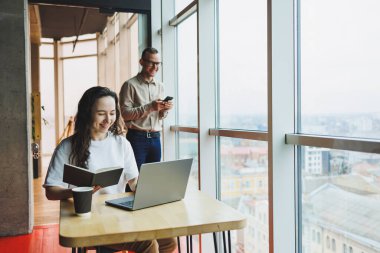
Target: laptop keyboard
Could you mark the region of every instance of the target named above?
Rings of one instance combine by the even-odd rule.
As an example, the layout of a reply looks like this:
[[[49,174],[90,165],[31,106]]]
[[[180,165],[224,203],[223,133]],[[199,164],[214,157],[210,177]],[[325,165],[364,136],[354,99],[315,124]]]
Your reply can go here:
[[[130,208],[134,207],[133,206],[133,201],[127,201],[119,203],[120,205]]]

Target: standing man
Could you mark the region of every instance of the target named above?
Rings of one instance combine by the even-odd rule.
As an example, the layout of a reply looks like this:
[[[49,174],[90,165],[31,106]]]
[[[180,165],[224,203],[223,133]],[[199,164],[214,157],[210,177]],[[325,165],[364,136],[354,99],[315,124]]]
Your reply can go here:
[[[162,100],[164,95],[164,89],[162,83],[154,79],[161,63],[160,56],[157,49],[153,48],[147,48],[143,50],[139,63],[142,67],[141,72],[134,77],[126,81],[123,85],[120,92],[120,104],[122,116],[128,128],[127,137],[133,149],[138,169],[140,169],[142,163],[157,162],[161,160],[161,151],[160,132],[162,129],[161,120],[167,116],[168,110],[172,109],[173,105],[171,101],[166,102]]]

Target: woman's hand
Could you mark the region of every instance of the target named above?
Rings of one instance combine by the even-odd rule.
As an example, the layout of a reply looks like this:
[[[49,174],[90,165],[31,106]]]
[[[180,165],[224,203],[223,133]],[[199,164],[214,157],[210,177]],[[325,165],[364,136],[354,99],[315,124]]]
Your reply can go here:
[[[134,178],[128,181],[128,184],[130,188],[132,191],[133,192],[135,192],[137,184],[138,178],[136,178],[138,177]]]
[[[93,186],[93,193],[92,191],[93,194],[102,188],[102,187],[98,185],[94,185],[96,186]]]
[[[45,194],[48,200],[60,200],[67,199],[72,197],[72,193],[71,189],[67,188],[64,188],[60,186],[49,186],[45,187]]]

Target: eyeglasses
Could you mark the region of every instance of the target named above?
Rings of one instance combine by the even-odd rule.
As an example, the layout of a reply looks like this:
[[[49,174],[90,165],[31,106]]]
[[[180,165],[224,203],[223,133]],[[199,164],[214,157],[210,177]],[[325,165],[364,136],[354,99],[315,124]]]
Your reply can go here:
[[[145,62],[146,62],[148,67],[152,67],[155,66],[159,67],[162,63],[163,62],[155,62],[144,59],[142,60]]]

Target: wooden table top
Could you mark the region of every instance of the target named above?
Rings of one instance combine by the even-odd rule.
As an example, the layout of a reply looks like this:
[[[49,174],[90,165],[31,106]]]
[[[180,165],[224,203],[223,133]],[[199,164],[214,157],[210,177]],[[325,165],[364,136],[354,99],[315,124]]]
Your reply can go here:
[[[128,211],[109,206],[105,204],[105,200],[126,196],[131,193],[97,195],[93,196],[92,205],[92,212],[90,217],[84,217],[76,216],[74,212],[74,208],[72,199],[61,201],[60,214],[60,227],[59,240],[61,245],[67,247],[79,247],[105,245],[126,242],[156,239],[223,231],[241,229],[246,226],[246,221],[245,216],[229,206],[199,191],[193,190],[189,190],[183,200],[166,204],[135,211]]]

